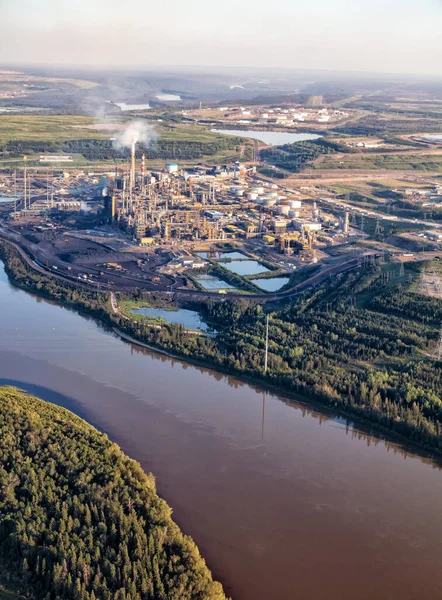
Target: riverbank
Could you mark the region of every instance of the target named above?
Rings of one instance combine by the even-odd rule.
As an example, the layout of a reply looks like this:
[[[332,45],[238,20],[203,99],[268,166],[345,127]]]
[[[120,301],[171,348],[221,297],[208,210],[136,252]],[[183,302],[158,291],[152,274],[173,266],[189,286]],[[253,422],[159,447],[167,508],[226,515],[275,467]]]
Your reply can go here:
[[[153,476],[143,472],[139,464],[125,456],[118,446],[73,413],[23,393],[11,387],[2,387],[0,391],[0,449],[3,456],[7,453],[12,459],[4,463],[9,479],[18,479],[0,499],[0,508],[3,522],[10,522],[9,527],[3,527],[0,533],[0,576],[20,593],[70,597],[77,597],[79,592],[85,600],[96,598],[104,600],[143,596],[181,600],[186,599],[225,600],[221,585],[212,581],[211,575],[192,540],[182,534],[171,518],[171,509],[157,495]],[[34,499],[31,503],[19,502],[22,497]],[[107,558],[111,550],[113,554],[112,564]],[[33,526],[37,519],[39,524],[35,531]]]
[[[375,404],[371,406],[364,403],[360,406],[335,393],[327,385],[318,386],[314,376],[311,385],[299,381],[296,377],[274,371],[264,374],[261,362],[256,363],[256,352],[254,368],[241,365],[240,356],[229,353],[228,340],[222,331],[216,340],[200,337],[186,336],[180,326],[163,327],[160,331],[146,323],[134,322],[115,312],[108,295],[91,292],[55,282],[48,277],[33,273],[15,249],[0,243],[0,251],[9,277],[20,287],[88,313],[124,335],[127,339],[153,350],[163,352],[168,356],[237,376],[255,384],[265,386],[288,395],[301,396],[310,401],[317,402],[341,411],[343,415],[369,423],[385,433],[431,451],[442,453],[442,444],[439,435],[430,434],[426,429],[422,429],[423,421],[418,421],[417,426],[392,417],[396,413],[386,414]]]

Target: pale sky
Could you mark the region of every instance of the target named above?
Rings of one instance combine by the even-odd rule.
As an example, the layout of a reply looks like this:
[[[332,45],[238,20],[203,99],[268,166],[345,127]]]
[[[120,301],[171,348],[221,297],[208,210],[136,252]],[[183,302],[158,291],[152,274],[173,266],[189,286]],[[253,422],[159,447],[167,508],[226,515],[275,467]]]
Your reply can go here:
[[[442,75],[442,0],[220,0],[69,0],[0,0],[0,63],[36,63],[141,66],[245,66],[392,72]]]

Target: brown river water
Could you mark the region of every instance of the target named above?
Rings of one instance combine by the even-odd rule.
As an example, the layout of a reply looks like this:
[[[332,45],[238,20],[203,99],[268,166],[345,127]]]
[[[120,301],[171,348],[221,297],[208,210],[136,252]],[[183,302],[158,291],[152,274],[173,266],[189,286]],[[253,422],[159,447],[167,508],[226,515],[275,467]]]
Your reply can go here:
[[[172,506],[177,524],[194,538],[213,573],[234,600],[426,600],[442,598],[442,473],[437,463],[383,439],[333,413],[263,391],[233,377],[226,376],[132,346],[88,318],[11,287],[0,268],[0,384],[14,384],[48,400],[67,407],[107,433],[129,455],[155,474],[159,493]]]

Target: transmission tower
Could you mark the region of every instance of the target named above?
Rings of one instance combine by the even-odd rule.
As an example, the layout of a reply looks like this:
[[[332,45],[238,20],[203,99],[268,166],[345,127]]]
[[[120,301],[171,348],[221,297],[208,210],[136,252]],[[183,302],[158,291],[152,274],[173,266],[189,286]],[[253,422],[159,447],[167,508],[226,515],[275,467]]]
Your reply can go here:
[[[363,233],[364,231],[364,215],[361,215],[361,226],[360,228]]]
[[[378,216],[376,223],[375,236],[379,236],[381,233],[381,231],[379,218]]]
[[[405,273],[404,263],[402,262],[401,262],[399,274],[400,277],[403,277]]]

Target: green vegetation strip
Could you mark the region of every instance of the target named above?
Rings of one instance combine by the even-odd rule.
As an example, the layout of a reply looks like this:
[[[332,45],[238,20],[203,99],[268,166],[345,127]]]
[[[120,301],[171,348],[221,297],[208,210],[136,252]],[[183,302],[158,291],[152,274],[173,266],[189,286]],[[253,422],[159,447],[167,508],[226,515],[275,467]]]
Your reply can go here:
[[[139,464],[129,458],[104,435],[65,409],[52,405],[5,386],[0,391],[0,574],[20,592],[34,598],[48,599],[67,598],[82,600],[134,600],[141,598],[152,600],[219,599],[225,598],[220,584],[214,582],[192,539],[183,535],[171,518],[171,509],[156,494],[154,478],[144,473]],[[14,598],[0,591],[0,598]]]
[[[100,130],[100,124],[96,124],[91,117],[76,115],[9,115],[0,115],[0,158],[5,164],[18,159],[22,160],[24,154],[28,155],[30,164],[38,163],[40,153],[65,153],[74,157],[74,163],[112,161],[129,157],[130,150],[117,151],[109,138],[117,136],[126,122],[122,116],[112,117],[112,121]],[[140,155],[148,151],[149,161],[173,159],[183,161],[194,161],[217,155],[221,158],[231,155],[236,158],[242,142],[241,138],[224,136],[210,132],[203,128],[195,126],[155,126],[158,140],[147,148],[139,144],[138,151]]]

